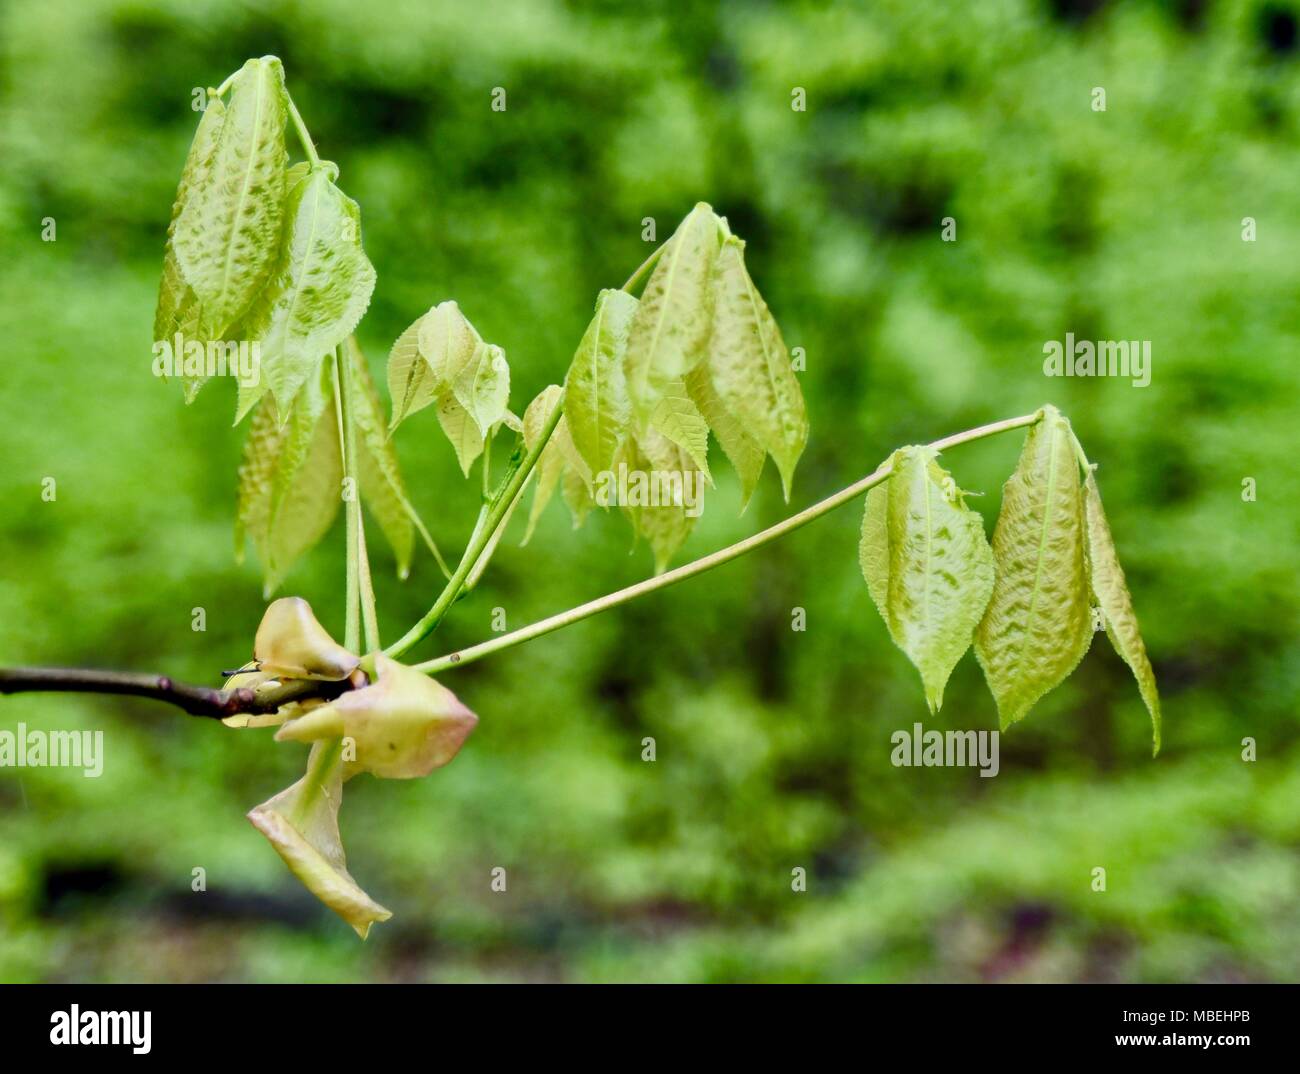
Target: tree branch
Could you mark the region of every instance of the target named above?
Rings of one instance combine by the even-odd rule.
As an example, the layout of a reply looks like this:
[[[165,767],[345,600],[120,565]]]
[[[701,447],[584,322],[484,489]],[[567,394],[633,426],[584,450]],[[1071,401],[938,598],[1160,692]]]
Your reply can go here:
[[[347,689],[347,683],[295,682],[259,699],[251,688],[243,687],[226,690],[177,682],[165,675],[69,668],[0,668],[0,695],[27,692],[83,692],[144,697],[173,705],[194,716],[217,719],[237,714],[262,714],[276,711],[284,702],[308,693],[325,692],[328,687]]]

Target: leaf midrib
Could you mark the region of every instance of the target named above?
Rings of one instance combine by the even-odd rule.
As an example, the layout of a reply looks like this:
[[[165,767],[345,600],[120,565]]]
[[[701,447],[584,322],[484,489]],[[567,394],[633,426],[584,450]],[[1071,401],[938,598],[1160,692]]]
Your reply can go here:
[[[223,306],[229,284],[231,263],[236,237],[239,232],[239,222],[244,214],[251,177],[262,116],[266,83],[264,70],[259,65],[256,106],[252,128],[252,141],[232,227],[226,245],[226,256],[223,266],[221,283],[218,293]],[[222,326],[223,332],[226,326]]]

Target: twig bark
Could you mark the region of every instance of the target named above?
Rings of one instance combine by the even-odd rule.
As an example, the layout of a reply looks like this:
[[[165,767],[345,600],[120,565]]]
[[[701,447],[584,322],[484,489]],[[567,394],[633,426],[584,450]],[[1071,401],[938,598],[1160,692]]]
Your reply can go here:
[[[173,705],[192,715],[216,719],[238,714],[260,714],[274,711],[284,702],[311,690],[340,684],[305,682],[288,684],[273,696],[257,697],[251,688],[244,687],[227,690],[178,682],[169,676],[105,670],[47,667],[0,669],[0,695],[27,692],[83,692],[144,697]]]

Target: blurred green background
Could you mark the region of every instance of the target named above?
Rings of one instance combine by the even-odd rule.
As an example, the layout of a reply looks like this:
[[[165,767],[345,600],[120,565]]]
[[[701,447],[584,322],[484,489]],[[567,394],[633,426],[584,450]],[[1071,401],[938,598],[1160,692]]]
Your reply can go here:
[[[396,334],[434,302],[452,297],[511,360],[515,410],[564,372],[600,287],[619,285],[646,254],[640,221],[654,216],[662,238],[697,199],[709,200],[749,242],[750,269],[808,369],[801,375],[814,431],[794,489],[798,507],[856,480],[895,448],[1056,402],[1070,417],[1094,461],[1165,700],[1165,752],[1152,762],[1149,723],[1129,673],[1105,642],[1002,743],[1002,770],[893,768],[889,735],[902,727],[993,728],[997,715],[973,656],[961,662],[937,718],[870,603],[857,566],[858,504],[712,574],[444,677],[482,720],[456,763],[420,782],[351,782],[341,816],[351,872],[397,916],[364,943],[298,886],[243,814],[300,775],[305,751],[139,701],[49,695],[0,699],[2,724],[105,730],[103,778],[57,769],[0,769],[0,978],[7,980],[1060,980],[1300,980],[1300,781],[1296,444],[1300,269],[1300,45],[1296,5],[1224,0],[822,4],[403,3],[48,3],[6,4],[3,17],[0,501],[0,664],[59,663],[162,671],[204,683],[247,658],[262,606],[258,564],[231,558],[234,478],[243,430],[232,430],[233,384],[209,385],[192,408],[149,372],[153,304],[173,192],[195,123],[191,94],[265,52],[278,54],[312,133],[358,202],[379,284],[361,335],[376,371]],[[515,627],[647,575],[651,558],[613,514],[574,532],[558,501],[524,550],[517,522],[482,586],[418,652],[427,657],[489,636],[494,607]],[[429,410],[403,426],[398,445],[413,496],[437,537],[454,553],[467,536],[477,504]],[[1043,377],[1042,344],[1070,330],[1079,338],[1152,340],[1152,384]],[[745,516],[726,465],[720,489],[679,560],[723,546],[785,515],[773,468]],[[945,459],[991,526],[1020,435],[953,450]],[[404,584],[372,529],[386,640],[422,613],[441,582],[426,554]],[[294,573],[288,585],[341,632],[342,525]],[[508,893],[488,892],[495,866],[508,869]],[[943,217],[957,220],[957,242],[939,241]],[[791,892],[793,868],[807,869],[808,892]]]

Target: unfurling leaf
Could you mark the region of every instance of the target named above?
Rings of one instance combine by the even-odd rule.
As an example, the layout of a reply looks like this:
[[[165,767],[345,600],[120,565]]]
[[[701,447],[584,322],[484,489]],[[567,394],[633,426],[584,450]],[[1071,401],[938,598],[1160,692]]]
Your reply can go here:
[[[709,367],[713,384],[727,411],[736,417],[742,429],[772,456],[781,474],[785,495],[788,502],[794,471],[808,438],[808,424],[803,397],[778,325],[749,276],[743,260],[744,242],[730,235],[722,244],[712,277],[713,331],[709,349]]]
[[[931,712],[939,710],[945,685],[956,664],[969,647],[994,587],[994,563],[979,514],[967,508],[950,475],[938,465],[934,448],[912,446],[895,451],[889,483],[871,490],[865,511],[860,559],[868,588],[894,640],[920,671]]]
[[[375,273],[362,247],[359,208],[332,181],[338,169],[324,161],[288,192],[286,199],[286,223],[279,258],[272,278],[248,315],[249,338],[260,339],[262,384],[270,388],[283,415],[299,388],[320,366],[322,359],[349,336],[366,310],[375,284]]]
[[[305,777],[250,812],[247,819],[267,838],[294,875],[324,904],[337,913],[365,940],[372,924],[390,919],[392,913],[371,899],[348,874],[337,821],[342,791],[342,767],[338,742],[314,744]]]
[[[438,400],[438,418],[443,431],[452,445],[463,473],[467,477],[473,463],[483,451],[484,439],[475,420],[449,390]]]
[[[181,272],[201,304],[200,337],[218,340],[238,321],[271,274],[279,243],[284,205],[286,152],[284,134],[287,107],[281,63],[275,56],[249,60],[231,82],[231,95],[207,166],[201,169],[175,223],[174,248]]]
[[[720,222],[708,205],[699,202],[666,243],[630,323],[625,362],[629,396],[639,425],[648,423],[666,388],[689,373],[707,355],[712,309],[711,277],[719,241]]]
[[[199,122],[180,180],[169,225],[153,333],[154,342],[173,346],[177,332],[185,340],[206,341],[201,334],[202,306],[193,289],[185,279],[175,252],[175,233],[178,219],[194,193],[204,185],[219,138],[225,114],[224,102],[214,96],[210,100]],[[188,376],[182,375],[187,403],[191,402],[206,379],[206,375]],[[180,358],[173,350],[174,361]]]
[[[276,740],[310,742],[347,736],[355,746],[355,759],[345,762],[348,777],[364,770],[382,778],[404,779],[421,777],[451,761],[477,723],[477,717],[449,690],[424,675],[379,653],[376,657],[377,682],[348,692],[336,699],[280,726]]]
[[[359,435],[357,442],[357,475],[363,501],[375,516],[396,556],[398,575],[404,578],[409,572],[414,543],[415,526],[419,524],[414,507],[410,504],[394,446],[385,429],[382,403],[365,358],[354,338],[350,337],[346,344],[352,380],[356,390],[351,394],[352,417]]]
[[[756,487],[766,459],[764,448],[745,431],[740,422],[729,410],[718,395],[707,363],[702,363],[688,374],[684,382],[687,392],[708,425],[741,481],[741,509],[743,513]]]
[[[452,391],[452,383],[472,358],[482,340],[478,333],[464,317],[455,301],[448,300],[435,306],[414,322],[397,340],[390,354],[387,375],[393,409],[389,429],[394,429],[408,416],[433,403]]]
[[[316,619],[308,602],[301,597],[286,597],[275,600],[268,606],[255,636],[254,657],[261,672],[285,678],[339,681],[348,677],[360,663],[359,658],[337,643]]]
[[[630,404],[623,365],[631,321],[639,303],[634,297],[621,290],[605,290],[600,293],[594,315],[579,345],[565,380],[565,418],[573,441],[592,474],[609,469],[630,421]]]
[[[997,703],[1003,730],[1025,716],[1034,704],[1067,677],[1088,650],[1092,633],[1085,542],[1084,506],[1070,423],[1054,408],[1046,407],[1041,420],[1030,429],[1015,473],[1004,485],[1002,505],[992,544],[996,573],[993,594],[976,634],[975,649]]]
[[[236,541],[237,552],[242,552],[245,537],[252,538],[263,564],[267,596],[277,588],[297,558],[315,545],[328,529],[340,505],[343,473],[338,428],[329,369],[324,367],[298,392],[286,423],[280,425],[272,399],[264,399],[254,414],[240,469]]]
[[[1085,483],[1086,522],[1091,589],[1103,617],[1106,632],[1116,651],[1130,667],[1136,679],[1142,699],[1150,714],[1153,725],[1153,755],[1158,754],[1161,743],[1161,709],[1155,676],[1147,655],[1123,572],[1104,511],[1094,474],[1089,470]]]
[[[503,350],[495,345],[479,343],[470,359],[451,381],[451,389],[457,400],[474,421],[479,430],[481,438],[486,438],[494,426],[503,420],[506,413],[509,393],[509,368]]]

